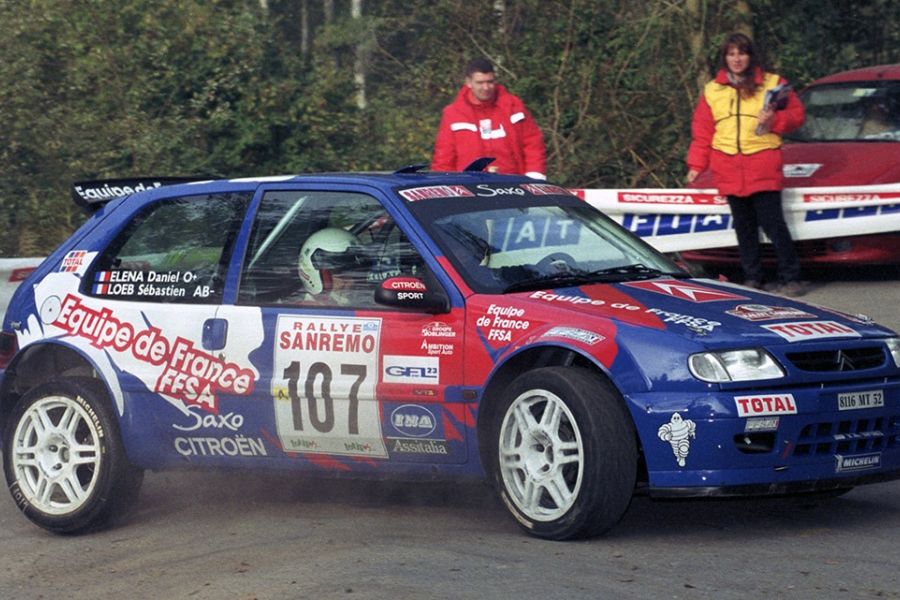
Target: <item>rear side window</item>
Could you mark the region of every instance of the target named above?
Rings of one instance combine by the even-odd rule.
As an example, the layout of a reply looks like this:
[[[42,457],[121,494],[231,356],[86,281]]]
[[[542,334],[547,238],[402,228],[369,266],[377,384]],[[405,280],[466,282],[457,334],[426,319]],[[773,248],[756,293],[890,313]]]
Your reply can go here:
[[[138,213],[125,227],[95,262],[88,274],[83,292],[91,296],[115,299],[168,303],[220,303],[222,298],[227,265],[244,213],[253,194],[235,193],[182,197],[154,203]]]

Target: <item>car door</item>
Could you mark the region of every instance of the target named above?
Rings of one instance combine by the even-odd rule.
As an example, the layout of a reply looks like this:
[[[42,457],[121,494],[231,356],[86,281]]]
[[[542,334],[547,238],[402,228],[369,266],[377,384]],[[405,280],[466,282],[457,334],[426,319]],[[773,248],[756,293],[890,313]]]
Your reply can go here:
[[[454,398],[463,368],[461,312],[434,313],[376,303],[374,291],[385,281],[422,281],[430,275],[426,257],[417,250],[379,199],[377,191],[363,188],[333,189],[322,188],[261,189],[246,245],[234,306],[223,306],[219,316],[228,332],[222,350],[224,355],[245,353],[247,340],[253,345],[261,330],[264,340],[249,356],[261,373],[253,395],[262,410],[257,425],[285,459],[306,459],[301,464],[337,469],[386,469],[406,463],[466,461],[466,405]]]
[[[90,264],[76,294],[47,290],[45,304],[58,297],[55,325],[68,334],[67,342],[84,347],[116,398],[122,397],[124,437],[132,462],[151,465],[167,459],[229,458],[241,453],[262,454],[262,440],[237,440],[232,429],[215,426],[224,414],[221,404],[226,396],[245,400],[257,376],[245,355],[225,358],[206,346],[205,325],[213,321],[224,294],[227,267],[253,193],[242,192],[175,196],[150,203],[136,211]],[[51,285],[50,278],[41,285]]]

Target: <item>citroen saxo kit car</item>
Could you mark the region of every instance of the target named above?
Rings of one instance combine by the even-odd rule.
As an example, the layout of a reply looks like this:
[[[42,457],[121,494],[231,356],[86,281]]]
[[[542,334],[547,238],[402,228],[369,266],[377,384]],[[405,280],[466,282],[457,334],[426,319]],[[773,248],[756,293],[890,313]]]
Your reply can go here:
[[[517,524],[533,535],[556,540],[597,535],[616,525],[636,492],[658,497],[834,492],[900,476],[900,341],[895,333],[862,318],[718,281],[695,279],[564,188],[526,178],[475,173],[423,173],[411,168],[391,174],[332,174],[180,183],[119,181],[75,185],[77,201],[93,210],[86,223],[34,271],[13,296],[3,324],[0,408],[5,476],[16,505],[37,525],[56,532],[80,532],[115,521],[136,502],[145,469],[238,467],[369,478],[489,478]]]

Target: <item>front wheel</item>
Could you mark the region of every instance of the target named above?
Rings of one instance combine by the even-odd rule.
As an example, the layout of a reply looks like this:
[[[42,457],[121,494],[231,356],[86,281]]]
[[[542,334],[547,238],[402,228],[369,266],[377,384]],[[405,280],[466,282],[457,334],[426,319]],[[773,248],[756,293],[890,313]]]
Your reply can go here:
[[[637,443],[633,422],[619,394],[605,379],[585,369],[569,367],[549,367],[534,370],[518,377],[505,392],[492,427],[491,473],[502,500],[518,522],[527,532],[539,537],[558,540],[594,536],[606,532],[619,521],[629,505],[634,489],[637,471]]]
[[[31,521],[48,530],[59,533],[75,533],[99,527],[125,514],[135,502],[144,473],[128,464],[120,439],[118,425],[105,400],[105,389],[94,380],[83,378],[56,379],[27,392],[14,408],[6,425],[3,438],[3,457],[6,479],[16,504]]]

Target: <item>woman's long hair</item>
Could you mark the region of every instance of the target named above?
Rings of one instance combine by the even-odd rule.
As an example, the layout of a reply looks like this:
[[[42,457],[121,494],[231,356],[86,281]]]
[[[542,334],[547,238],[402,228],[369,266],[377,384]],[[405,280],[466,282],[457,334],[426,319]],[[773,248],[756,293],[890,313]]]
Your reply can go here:
[[[750,97],[756,92],[757,84],[754,75],[757,67],[762,67],[760,58],[755,49],[753,42],[750,37],[742,33],[732,33],[725,39],[720,48],[719,56],[720,62],[720,68],[728,70],[726,56],[729,50],[734,47],[749,56],[749,63],[743,77],[738,81],[734,82],[735,87],[740,91],[743,97]]]

